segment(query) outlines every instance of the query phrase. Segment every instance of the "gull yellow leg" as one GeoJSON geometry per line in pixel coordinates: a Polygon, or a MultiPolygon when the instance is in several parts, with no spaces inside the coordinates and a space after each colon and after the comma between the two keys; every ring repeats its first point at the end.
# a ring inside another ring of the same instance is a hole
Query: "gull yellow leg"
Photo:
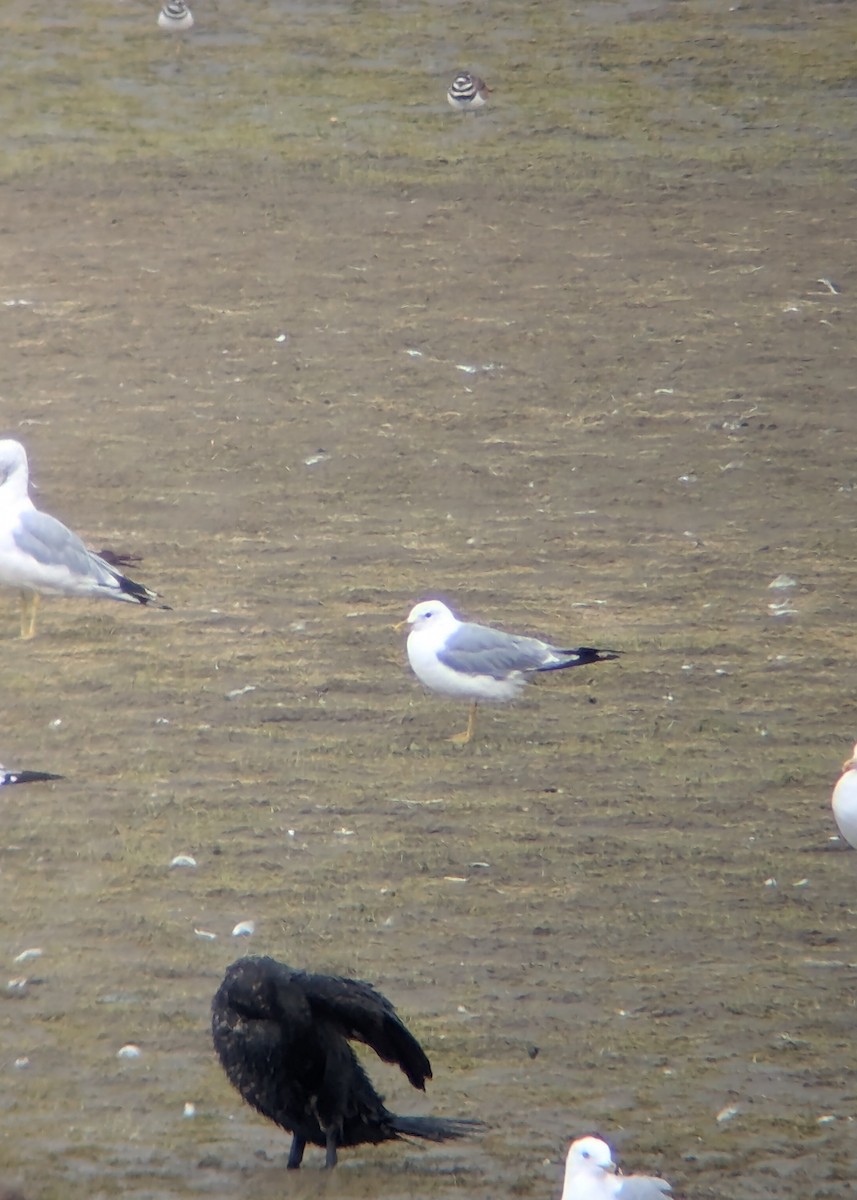
{"type": "Polygon", "coordinates": [[[475,730],[475,722],[478,705],[478,701],[472,701],[470,709],[468,723],[466,730],[449,738],[449,741],[458,745],[467,745],[471,740],[475,730]]]}
{"type": "Polygon", "coordinates": [[[38,593],[27,591],[21,591],[20,595],[21,601],[21,618],[20,635],[22,639],[33,639],[35,632],[37,609],[40,598],[38,593]]]}

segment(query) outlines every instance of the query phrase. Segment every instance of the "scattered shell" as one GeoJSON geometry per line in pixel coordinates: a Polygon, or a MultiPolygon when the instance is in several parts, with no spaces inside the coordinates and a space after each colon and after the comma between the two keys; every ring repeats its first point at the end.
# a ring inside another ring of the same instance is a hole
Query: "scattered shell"
{"type": "Polygon", "coordinates": [[[311,467],[325,461],[329,456],[328,452],[323,449],[319,449],[315,454],[311,455],[304,459],[304,466],[311,467]]]}
{"type": "Polygon", "coordinates": [[[116,1058],[127,1059],[135,1059],[141,1057],[141,1050],[138,1045],[131,1043],[127,1043],[120,1048],[116,1054],[116,1058]]]}
{"type": "Polygon", "coordinates": [[[834,1123],[837,1119],[834,1114],[826,1114],[817,1118],[817,1124],[821,1125],[834,1123]]]}
{"type": "Polygon", "coordinates": [[[499,364],[492,362],[479,365],[461,364],[456,364],[456,369],[468,374],[473,375],[482,372],[489,372],[498,369],[502,369],[499,364]]]}
{"type": "Polygon", "coordinates": [[[225,698],[229,701],[256,690],[256,685],[247,685],[243,687],[231,690],[225,694],[225,698]]]}
{"type": "Polygon", "coordinates": [[[767,606],[773,617],[779,617],[793,615],[797,615],[798,610],[790,605],[787,601],[779,603],[772,603],[767,606]]]}
{"type": "Polygon", "coordinates": [[[764,886],[771,888],[775,888],[778,886],[776,878],[771,877],[764,881],[764,886]]]}
{"type": "Polygon", "coordinates": [[[791,588],[797,586],[797,580],[786,574],[779,574],[768,586],[769,590],[779,590],[791,588]]]}
{"type": "Polygon", "coordinates": [[[718,1112],[715,1119],[718,1123],[723,1124],[733,1119],[740,1111],[739,1106],[731,1105],[724,1108],[718,1112]]]}
{"type": "Polygon", "coordinates": [[[355,831],[344,827],[336,830],[335,833],[338,836],[346,837],[350,837],[355,835],[355,831]]]}
{"type": "Polygon", "coordinates": [[[13,958],[13,963],[18,964],[40,958],[43,954],[42,948],[30,948],[23,951],[13,958]]]}
{"type": "Polygon", "coordinates": [[[236,937],[245,936],[251,936],[255,931],[255,922],[252,920],[245,920],[236,924],[232,930],[232,936],[236,937]]]}
{"type": "Polygon", "coordinates": [[[217,936],[216,933],[199,928],[194,928],[194,934],[198,939],[211,941],[216,940],[217,936]]]}
{"type": "Polygon", "coordinates": [[[27,977],[15,977],[7,981],[6,988],[7,994],[11,997],[23,997],[27,992],[28,981],[27,977]]]}
{"type": "Polygon", "coordinates": [[[183,854],[178,854],[173,858],[169,864],[170,868],[183,867],[197,867],[197,861],[191,855],[183,854]]]}
{"type": "Polygon", "coordinates": [[[423,352],[419,350],[415,349],[406,349],[405,352],[408,356],[416,358],[419,357],[423,357],[423,352]]]}
{"type": "Polygon", "coordinates": [[[190,1102],[185,1102],[183,1109],[183,1117],[188,1118],[193,1118],[196,1114],[196,1107],[194,1103],[190,1102]]]}
{"type": "Polygon", "coordinates": [[[30,1059],[26,1056],[20,1056],[14,1060],[14,1067],[19,1070],[26,1069],[30,1066],[30,1059]]]}

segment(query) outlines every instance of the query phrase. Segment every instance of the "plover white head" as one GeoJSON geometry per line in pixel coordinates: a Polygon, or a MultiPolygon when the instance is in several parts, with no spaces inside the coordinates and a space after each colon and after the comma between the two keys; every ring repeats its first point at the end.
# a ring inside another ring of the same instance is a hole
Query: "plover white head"
{"type": "Polygon", "coordinates": [[[459,72],[447,92],[447,99],[451,107],[457,111],[473,111],[485,105],[487,97],[491,90],[482,79],[468,72],[459,72]]]}
{"type": "Polygon", "coordinates": [[[194,24],[194,18],[184,0],[170,0],[170,2],[164,5],[160,11],[158,18],[159,27],[169,32],[183,32],[189,30],[194,24]]]}

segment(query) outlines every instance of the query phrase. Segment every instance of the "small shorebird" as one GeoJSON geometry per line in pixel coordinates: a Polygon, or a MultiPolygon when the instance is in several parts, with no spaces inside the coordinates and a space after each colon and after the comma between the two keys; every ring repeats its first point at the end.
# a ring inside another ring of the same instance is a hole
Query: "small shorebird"
{"type": "Polygon", "coordinates": [[[447,92],[448,103],[455,111],[474,111],[485,105],[488,95],[492,89],[480,78],[468,72],[459,72],[447,92]]]}
{"type": "Polygon", "coordinates": [[[184,32],[190,30],[194,24],[194,18],[184,0],[170,0],[160,11],[158,18],[159,27],[171,33],[184,32]]]}

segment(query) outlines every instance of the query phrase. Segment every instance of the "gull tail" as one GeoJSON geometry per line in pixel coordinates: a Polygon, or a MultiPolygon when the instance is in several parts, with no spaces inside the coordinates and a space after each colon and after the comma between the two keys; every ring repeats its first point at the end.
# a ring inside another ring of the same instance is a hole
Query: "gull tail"
{"type": "Polygon", "coordinates": [[[416,1137],[436,1142],[441,1142],[476,1135],[486,1127],[482,1121],[474,1119],[440,1118],[428,1116],[401,1116],[393,1114],[391,1122],[393,1130],[399,1135],[416,1137]]]}
{"type": "Polygon", "coordinates": [[[559,656],[565,656],[557,661],[548,663],[538,668],[539,671],[547,671],[558,670],[612,660],[619,658],[622,652],[618,651],[588,647],[580,647],[571,649],[557,649],[553,651],[559,656]]]}
{"type": "MultiPolygon", "coordinates": [[[[159,599],[158,593],[153,591],[124,575],[114,572],[114,577],[118,583],[122,598],[126,598],[132,602],[136,602],[144,606],[159,599]]],[[[163,604],[155,604],[154,607],[172,612],[170,606],[163,604]]]]}

